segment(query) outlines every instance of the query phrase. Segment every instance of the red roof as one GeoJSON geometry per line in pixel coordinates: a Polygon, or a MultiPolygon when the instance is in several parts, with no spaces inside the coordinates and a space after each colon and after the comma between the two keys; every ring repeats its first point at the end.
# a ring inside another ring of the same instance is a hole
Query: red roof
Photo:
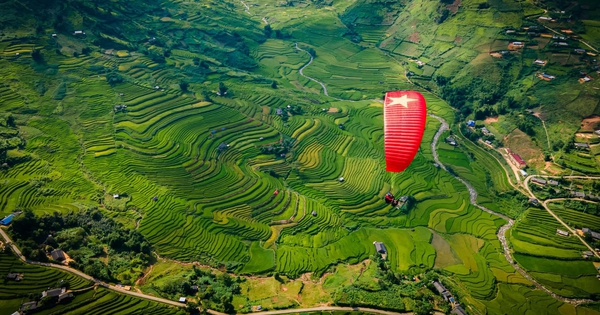
{"type": "Polygon", "coordinates": [[[275,190],[273,194],[276,195],[278,195],[279,191],[277,190],[275,190]]]}
{"type": "Polygon", "coordinates": [[[522,165],[526,165],[525,161],[517,154],[513,153],[511,153],[511,156],[516,160],[518,164],[522,165]]]}

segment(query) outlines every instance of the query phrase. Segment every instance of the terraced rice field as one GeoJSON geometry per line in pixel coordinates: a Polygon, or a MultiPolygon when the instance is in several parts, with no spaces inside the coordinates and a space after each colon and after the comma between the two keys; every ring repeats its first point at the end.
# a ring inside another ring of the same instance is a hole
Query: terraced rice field
{"type": "Polygon", "coordinates": [[[4,275],[11,273],[19,273],[23,275],[23,279],[19,281],[11,280],[6,280],[0,288],[0,314],[11,314],[20,308],[21,303],[32,300],[31,295],[36,295],[49,288],[66,287],[70,290],[75,291],[73,300],[68,303],[63,303],[48,310],[42,311],[41,314],[59,313],[64,314],[106,314],[107,312],[125,314],[145,314],[149,312],[153,314],[178,314],[179,309],[170,307],[120,294],[101,288],[94,290],[92,282],[66,272],[34,265],[26,265],[19,260],[11,253],[0,254],[0,273],[4,275]]]}
{"type": "Polygon", "coordinates": [[[582,257],[582,252],[587,250],[575,236],[564,237],[557,234],[555,230],[563,227],[544,210],[542,209],[530,208],[527,213],[526,218],[517,224],[510,241],[515,252],[514,259],[525,268],[532,271],[532,275],[539,281],[564,296],[577,297],[589,297],[600,292],[600,285],[596,279],[597,271],[591,261],[582,257]]]}

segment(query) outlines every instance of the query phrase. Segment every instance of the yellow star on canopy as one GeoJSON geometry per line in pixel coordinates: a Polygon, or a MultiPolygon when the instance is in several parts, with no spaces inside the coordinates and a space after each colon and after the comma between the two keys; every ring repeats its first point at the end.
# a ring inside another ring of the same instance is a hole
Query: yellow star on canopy
{"type": "Polygon", "coordinates": [[[408,108],[408,104],[409,102],[418,101],[418,99],[408,98],[408,96],[406,95],[404,95],[400,97],[389,97],[390,102],[386,105],[388,106],[399,105],[405,106],[403,107],[408,108]]]}

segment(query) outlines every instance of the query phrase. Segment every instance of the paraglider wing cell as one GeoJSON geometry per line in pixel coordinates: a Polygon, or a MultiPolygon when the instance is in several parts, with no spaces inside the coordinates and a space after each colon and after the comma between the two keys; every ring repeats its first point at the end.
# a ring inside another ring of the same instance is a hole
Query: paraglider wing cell
{"type": "Polygon", "coordinates": [[[401,172],[408,167],[414,158],[420,146],[424,131],[426,120],[426,103],[424,98],[419,92],[413,91],[396,91],[386,93],[384,105],[384,134],[386,165],[386,170],[390,172],[401,172]]]}

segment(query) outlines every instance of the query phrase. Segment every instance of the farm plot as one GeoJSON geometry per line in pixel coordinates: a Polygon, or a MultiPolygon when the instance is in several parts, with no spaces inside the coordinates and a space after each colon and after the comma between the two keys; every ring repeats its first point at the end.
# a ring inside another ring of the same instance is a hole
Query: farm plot
{"type": "Polygon", "coordinates": [[[557,235],[556,230],[562,227],[545,210],[533,208],[528,210],[525,219],[518,223],[511,234],[511,244],[515,252],[514,257],[516,261],[526,269],[532,271],[532,275],[539,281],[564,296],[583,297],[588,297],[600,290],[600,284],[590,280],[596,277],[597,272],[591,261],[583,259],[581,252],[587,249],[573,236],[565,237],[557,235]]]}

